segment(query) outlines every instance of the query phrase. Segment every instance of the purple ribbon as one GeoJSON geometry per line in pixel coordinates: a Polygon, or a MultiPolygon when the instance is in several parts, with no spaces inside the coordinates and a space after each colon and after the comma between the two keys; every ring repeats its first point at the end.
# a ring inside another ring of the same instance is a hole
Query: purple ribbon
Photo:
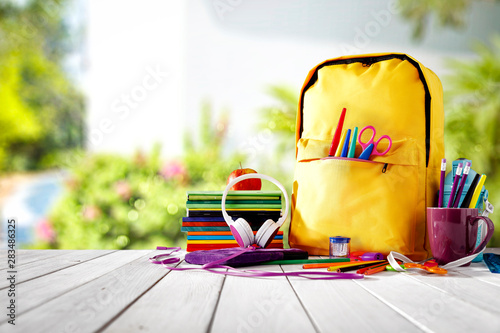
{"type": "Polygon", "coordinates": [[[198,268],[185,267],[181,268],[166,265],[180,262],[180,258],[168,257],[173,253],[180,251],[181,247],[164,247],[158,246],[156,250],[170,250],[170,252],[154,256],[148,260],[154,264],[160,264],[170,270],[180,271],[193,270],[202,270],[224,275],[246,277],[255,277],[294,276],[314,280],[354,279],[361,279],[365,276],[361,274],[347,273],[325,272],[295,271],[296,272],[270,272],[259,270],[241,270],[225,265],[219,265],[221,263],[238,256],[246,252],[255,250],[256,248],[251,246],[240,249],[242,250],[229,256],[206,264],[198,268]],[[227,271],[218,271],[214,269],[224,269],[227,271]],[[160,259],[165,257],[167,259],[160,259]]]}

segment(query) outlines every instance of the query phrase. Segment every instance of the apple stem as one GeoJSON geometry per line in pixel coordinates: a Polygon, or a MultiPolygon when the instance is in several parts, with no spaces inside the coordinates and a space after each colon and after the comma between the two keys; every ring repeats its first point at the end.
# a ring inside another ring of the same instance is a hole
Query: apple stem
{"type": "Polygon", "coordinates": [[[241,163],[242,162],[239,162],[240,166],[240,169],[243,169],[241,163]]]}

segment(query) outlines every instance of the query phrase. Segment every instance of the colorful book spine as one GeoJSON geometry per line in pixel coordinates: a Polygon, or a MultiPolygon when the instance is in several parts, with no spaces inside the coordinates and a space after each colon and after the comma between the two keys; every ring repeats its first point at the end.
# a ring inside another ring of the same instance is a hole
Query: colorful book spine
{"type": "MultiPolygon", "coordinates": [[[[187,251],[205,250],[238,247],[238,245],[224,219],[222,215],[221,206],[222,191],[191,191],[187,193],[187,200],[186,204],[187,212],[187,216],[182,219],[181,231],[187,232],[187,251]]],[[[241,217],[248,221],[254,233],[255,234],[262,224],[269,219],[276,221],[281,215],[281,193],[278,191],[230,191],[226,201],[226,209],[230,215],[234,220],[241,217]]],[[[283,233],[281,230],[270,243],[269,248],[283,248],[283,233]]]]}

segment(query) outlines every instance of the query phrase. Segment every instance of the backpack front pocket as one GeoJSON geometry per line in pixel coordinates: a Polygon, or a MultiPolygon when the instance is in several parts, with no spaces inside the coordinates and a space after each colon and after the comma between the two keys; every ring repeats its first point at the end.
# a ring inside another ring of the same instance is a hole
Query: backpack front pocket
{"type": "MultiPolygon", "coordinates": [[[[416,216],[417,209],[426,203],[418,201],[418,192],[426,189],[419,189],[419,176],[416,158],[397,163],[367,161],[356,159],[336,158],[322,159],[315,158],[300,161],[296,164],[295,177],[292,200],[293,212],[290,235],[290,245],[306,249],[312,255],[328,255],[329,237],[334,236],[351,237],[351,251],[374,251],[388,254],[391,250],[408,254],[414,252],[416,216]]],[[[403,152],[414,149],[412,141],[399,144],[401,150],[394,154],[401,156],[412,156],[403,152]]],[[[394,157],[387,160],[395,161],[394,157]]]]}

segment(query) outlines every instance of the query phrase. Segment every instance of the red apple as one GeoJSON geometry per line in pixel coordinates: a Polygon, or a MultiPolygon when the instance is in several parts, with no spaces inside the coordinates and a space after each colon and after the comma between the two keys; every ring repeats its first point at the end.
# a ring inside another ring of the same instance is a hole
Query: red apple
{"type": "MultiPolygon", "coordinates": [[[[239,182],[229,189],[231,190],[260,190],[262,185],[261,179],[255,178],[247,179],[239,182]]],[[[242,168],[240,163],[240,169],[235,169],[237,170],[232,171],[228,178],[227,183],[228,184],[234,179],[245,174],[254,173],[258,172],[250,168],[242,168]]]]}

